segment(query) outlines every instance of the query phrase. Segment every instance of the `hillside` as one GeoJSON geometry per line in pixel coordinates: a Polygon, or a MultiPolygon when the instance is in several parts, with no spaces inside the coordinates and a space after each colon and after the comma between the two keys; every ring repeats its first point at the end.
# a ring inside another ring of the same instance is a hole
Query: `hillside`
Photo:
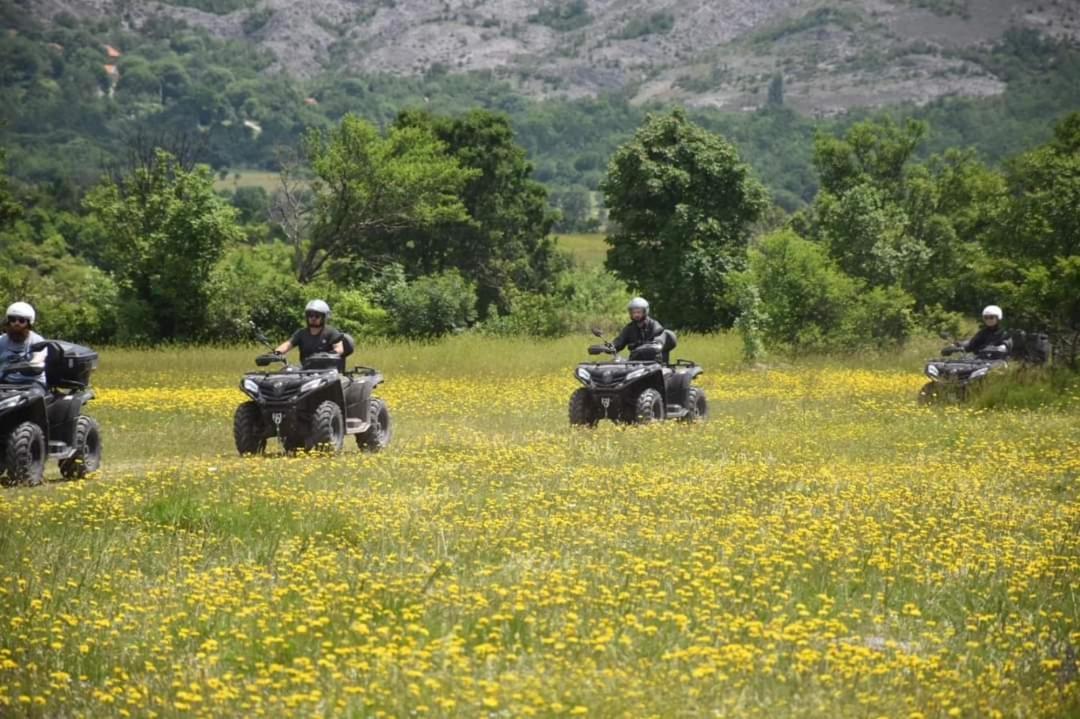
{"type": "Polygon", "coordinates": [[[970,57],[970,51],[995,43],[1011,28],[1033,28],[1049,36],[1074,40],[1080,35],[1080,6],[1070,0],[727,0],[549,0],[543,4],[517,0],[177,0],[164,3],[125,0],[23,0],[32,16],[46,20],[67,12],[79,19],[120,18],[126,29],[138,32],[154,16],[166,15],[204,29],[217,38],[244,41],[269,52],[273,59],[268,71],[281,70],[298,79],[310,79],[326,72],[407,76],[488,71],[531,98],[589,97],[613,91],[627,92],[637,103],[656,100],[729,110],[750,110],[764,105],[782,89],[786,104],[810,116],[830,115],[852,108],[912,102],[921,104],[943,96],[987,97],[1004,92],[1004,80],[970,57]]]}

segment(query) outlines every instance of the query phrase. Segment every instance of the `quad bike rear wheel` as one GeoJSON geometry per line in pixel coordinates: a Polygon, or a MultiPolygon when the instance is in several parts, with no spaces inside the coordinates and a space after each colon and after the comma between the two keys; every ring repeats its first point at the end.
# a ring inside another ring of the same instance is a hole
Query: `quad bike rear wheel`
{"type": "Polygon", "coordinates": [[[32,422],[22,422],[8,435],[5,451],[5,461],[11,484],[24,484],[32,486],[40,485],[43,480],[46,451],[45,436],[40,426],[32,422]]]}
{"type": "Polygon", "coordinates": [[[681,419],[688,422],[701,421],[706,420],[708,413],[708,406],[705,391],[699,387],[691,387],[688,392],[687,399],[687,412],[681,419]]]}
{"type": "Polygon", "coordinates": [[[663,399],[658,391],[650,388],[642,391],[636,402],[635,413],[636,422],[643,425],[650,424],[657,421],[662,421],[665,416],[665,409],[663,399]]]}
{"type": "Polygon", "coordinates": [[[311,431],[306,446],[306,450],[336,453],[342,450],[345,436],[344,421],[340,406],[335,402],[327,400],[319,404],[313,416],[311,431]]]}
{"type": "Polygon", "coordinates": [[[597,424],[597,420],[590,396],[588,390],[583,387],[577,389],[572,393],[569,404],[569,421],[572,426],[585,426],[592,427],[597,424]]]}
{"type": "Polygon", "coordinates": [[[356,439],[358,446],[361,450],[374,453],[385,449],[390,443],[392,436],[392,422],[388,407],[384,400],[377,398],[372,398],[369,407],[369,418],[370,426],[366,431],[357,435],[356,439]]]}
{"type": "Polygon", "coordinates": [[[255,401],[248,401],[239,405],[234,414],[234,424],[233,429],[235,445],[240,455],[255,455],[264,453],[266,445],[265,430],[260,407],[255,401]]]}
{"type": "Polygon", "coordinates": [[[81,479],[98,470],[101,464],[102,449],[99,424],[91,417],[83,415],[78,417],[75,430],[74,443],[75,452],[72,456],[59,462],[59,468],[62,476],[66,479],[81,479]]]}

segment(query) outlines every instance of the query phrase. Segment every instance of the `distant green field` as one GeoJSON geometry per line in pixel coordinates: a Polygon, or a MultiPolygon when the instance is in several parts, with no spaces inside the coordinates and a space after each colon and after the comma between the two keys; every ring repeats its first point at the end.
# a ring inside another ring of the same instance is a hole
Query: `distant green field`
{"type": "Polygon", "coordinates": [[[224,180],[220,179],[216,180],[214,186],[216,190],[234,190],[240,187],[258,186],[263,188],[269,193],[273,193],[280,185],[278,173],[269,171],[255,170],[240,170],[234,173],[229,173],[224,180]]]}
{"type": "Polygon", "coordinates": [[[569,251],[578,262],[587,267],[599,266],[605,261],[607,246],[604,241],[605,236],[601,233],[584,233],[582,234],[565,234],[556,236],[556,241],[559,247],[569,251]]]}

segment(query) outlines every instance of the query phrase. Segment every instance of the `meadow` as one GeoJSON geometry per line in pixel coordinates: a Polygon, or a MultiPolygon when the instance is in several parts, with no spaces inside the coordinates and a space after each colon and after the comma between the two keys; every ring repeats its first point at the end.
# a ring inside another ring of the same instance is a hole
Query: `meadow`
{"type": "Polygon", "coordinates": [[[431,345],[391,344],[360,348],[356,360],[382,368],[396,425],[392,448],[374,456],[351,447],[339,457],[238,458],[232,447],[231,415],[256,349],[104,350],[92,410],[104,426],[105,468],[89,479],[43,486],[0,490],[0,716],[396,716],[1044,717],[1079,714],[1080,568],[1080,385],[1054,408],[1019,410],[918,406],[921,360],[937,343],[852,360],[774,359],[755,369],[740,366],[738,340],[727,336],[683,337],[676,355],[704,363],[712,417],[705,423],[571,430],[565,416],[573,363],[584,358],[585,336],[545,342],[462,337],[431,345]]]}

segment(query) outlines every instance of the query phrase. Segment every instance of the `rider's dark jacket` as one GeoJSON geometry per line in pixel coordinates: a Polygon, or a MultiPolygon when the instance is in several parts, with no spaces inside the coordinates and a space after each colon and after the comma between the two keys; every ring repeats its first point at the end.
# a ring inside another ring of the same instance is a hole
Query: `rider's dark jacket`
{"type": "Polygon", "coordinates": [[[664,331],[663,325],[648,316],[642,323],[630,322],[622,331],[614,342],[614,347],[618,352],[627,347],[632,351],[641,345],[651,343],[659,340],[664,331]]]}
{"type": "Polygon", "coordinates": [[[1006,338],[1006,334],[999,322],[995,327],[984,326],[980,328],[976,334],[964,344],[964,349],[969,352],[976,353],[986,348],[1003,344],[1006,338]]]}

